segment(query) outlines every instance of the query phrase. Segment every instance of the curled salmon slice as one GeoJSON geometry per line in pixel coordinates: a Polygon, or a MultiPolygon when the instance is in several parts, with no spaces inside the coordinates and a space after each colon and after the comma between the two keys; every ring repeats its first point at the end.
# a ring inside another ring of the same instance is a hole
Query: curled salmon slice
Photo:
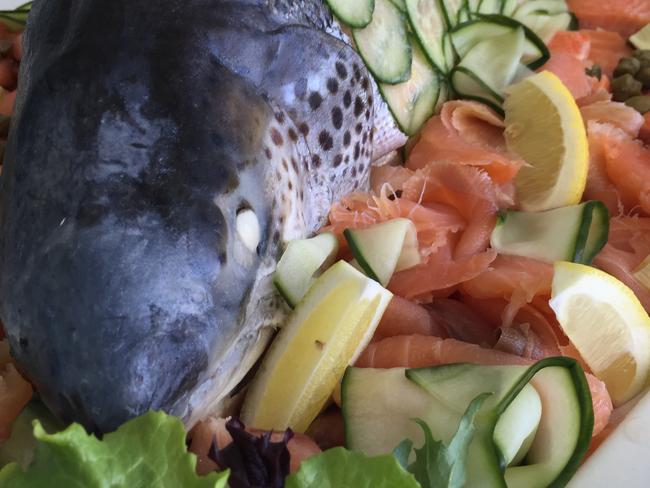
{"type": "Polygon", "coordinates": [[[606,131],[602,130],[602,124],[593,121],[587,122],[587,130],[589,149],[589,167],[586,185],[583,197],[584,200],[600,200],[606,205],[611,215],[618,215],[624,210],[619,191],[610,178],[607,172],[607,152],[608,136],[606,131]]]}
{"type": "Polygon", "coordinates": [[[563,53],[571,55],[582,61],[586,61],[589,57],[591,49],[591,39],[588,34],[578,31],[558,31],[548,44],[549,50],[553,53],[563,53]]]}
{"type": "MultiPolygon", "coordinates": [[[[485,365],[529,365],[535,361],[492,349],[488,349],[453,339],[446,339],[430,336],[409,335],[392,337],[370,344],[357,360],[356,367],[386,368],[401,367],[414,368],[454,363],[469,363],[485,365]]],[[[594,411],[594,425],[593,436],[597,435],[607,424],[613,408],[610,397],[603,383],[588,373],[587,378],[592,396],[594,411]]]]}
{"type": "Polygon", "coordinates": [[[444,104],[440,116],[432,117],[422,130],[418,140],[409,157],[406,166],[411,169],[420,169],[435,161],[442,161],[465,165],[482,167],[497,184],[504,184],[511,181],[524,163],[520,160],[507,152],[503,134],[504,126],[503,120],[493,111],[486,106],[477,102],[463,101],[452,101],[444,104]]]}
{"type": "Polygon", "coordinates": [[[591,29],[601,28],[616,32],[626,39],[650,22],[650,3],[646,0],[567,0],[569,8],[577,16],[580,26],[584,28],[591,29]]]}

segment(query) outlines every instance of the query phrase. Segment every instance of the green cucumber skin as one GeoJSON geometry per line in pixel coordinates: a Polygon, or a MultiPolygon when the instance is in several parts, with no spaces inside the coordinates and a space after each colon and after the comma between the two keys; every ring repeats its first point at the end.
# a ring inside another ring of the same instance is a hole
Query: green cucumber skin
{"type": "MultiPolygon", "coordinates": [[[[392,0],[384,0],[395,9],[396,13],[399,17],[400,21],[404,28],[404,34],[405,38],[399,40],[406,43],[407,47],[408,64],[408,68],[403,71],[400,75],[392,78],[387,78],[379,74],[372,64],[368,62],[359,48],[359,44],[357,39],[356,32],[361,29],[352,28],[352,36],[357,46],[357,52],[364,62],[365,66],[375,79],[376,81],[391,84],[398,84],[409,80],[411,76],[412,53],[411,46],[407,36],[407,31],[409,23],[407,15],[403,12],[395,4],[392,0]]],[[[370,25],[371,21],[367,26],[370,25]]]]}
{"type": "Polygon", "coordinates": [[[572,261],[576,263],[590,265],[595,257],[602,249],[605,245],[607,241],[609,232],[609,211],[602,201],[590,201],[585,203],[583,211],[583,216],[576,240],[572,261]],[[591,225],[594,217],[602,219],[602,226],[600,234],[596,244],[593,249],[586,249],[587,242],[591,225]]]}
{"type": "Polygon", "coordinates": [[[545,64],[550,58],[550,52],[545,44],[530,28],[518,21],[510,17],[499,14],[477,14],[475,18],[459,24],[450,31],[451,33],[456,32],[470,25],[483,21],[497,24],[513,28],[522,28],[527,39],[535,45],[541,54],[539,58],[525,65],[532,70],[536,70],[545,64]]]}
{"type": "Polygon", "coordinates": [[[379,283],[381,282],[362,254],[359,250],[359,246],[355,238],[353,231],[349,229],[345,229],[343,233],[344,236],[350,245],[349,246],[353,256],[357,261],[368,277],[379,283]]]}
{"type": "Polygon", "coordinates": [[[343,18],[340,14],[339,10],[336,6],[335,1],[326,0],[327,4],[332,11],[336,17],[348,26],[354,28],[363,28],[367,26],[372,20],[374,10],[375,6],[375,0],[370,0],[370,14],[367,19],[360,22],[356,22],[352,19],[348,18],[343,18]]]}

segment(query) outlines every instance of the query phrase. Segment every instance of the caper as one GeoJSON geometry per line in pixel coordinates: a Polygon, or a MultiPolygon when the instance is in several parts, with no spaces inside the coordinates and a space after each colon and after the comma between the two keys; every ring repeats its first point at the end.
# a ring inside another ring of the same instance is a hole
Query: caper
{"type": "Polygon", "coordinates": [[[626,74],[635,75],[639,70],[641,66],[641,61],[636,58],[621,58],[618,63],[614,71],[614,76],[617,77],[622,76],[626,74]]]}
{"type": "Polygon", "coordinates": [[[640,70],[635,76],[636,79],[642,83],[644,88],[650,88],[650,65],[649,67],[645,67],[640,70]]]}
{"type": "Polygon", "coordinates": [[[642,69],[644,67],[649,67],[650,65],[650,50],[636,50],[634,53],[634,57],[640,61],[642,69]]]}
{"type": "Polygon", "coordinates": [[[616,78],[612,82],[613,100],[623,102],[629,98],[639,95],[641,95],[642,83],[634,78],[630,73],[616,78]]]}
{"type": "Polygon", "coordinates": [[[642,114],[645,114],[646,112],[650,112],[650,96],[635,96],[626,100],[625,104],[633,108],[642,114]]]}

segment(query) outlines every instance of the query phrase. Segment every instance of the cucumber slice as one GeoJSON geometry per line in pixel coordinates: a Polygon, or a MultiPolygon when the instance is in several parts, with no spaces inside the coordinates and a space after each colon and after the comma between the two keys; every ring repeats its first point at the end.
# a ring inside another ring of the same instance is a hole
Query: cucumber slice
{"type": "Polygon", "coordinates": [[[344,235],[357,262],[368,276],[384,286],[388,284],[393,273],[419,264],[420,260],[416,229],[414,225],[410,220],[400,218],[377,224],[365,229],[359,230],[345,229],[344,235]]]}
{"type": "Polygon", "coordinates": [[[538,11],[526,15],[514,14],[513,18],[530,28],[544,43],[548,43],[557,32],[570,29],[574,21],[573,15],[569,12],[564,12],[556,14],[550,14],[543,11],[538,11]]]}
{"type": "Polygon", "coordinates": [[[325,0],[336,17],[349,26],[356,28],[362,28],[366,26],[371,22],[375,5],[375,0],[357,0],[353,1],[345,0],[325,0]]]}
{"type": "Polygon", "coordinates": [[[519,22],[506,16],[494,14],[495,15],[482,15],[475,20],[458,25],[450,34],[456,53],[462,58],[479,42],[486,38],[505,34],[516,28],[523,28],[525,36],[524,51],[521,61],[532,70],[539,68],[547,62],[550,56],[547,46],[532,30],[519,22]]]}
{"type": "Polygon", "coordinates": [[[453,47],[446,31],[444,11],[438,0],[406,0],[407,12],[410,23],[417,37],[427,56],[434,66],[442,73],[447,73],[454,63],[454,56],[453,47]]]}
{"type": "Polygon", "coordinates": [[[483,14],[496,14],[500,13],[501,4],[501,0],[481,0],[481,2],[478,9],[478,13],[483,14]]]}
{"type": "Polygon", "coordinates": [[[274,284],[292,309],[299,303],[318,276],[333,263],[337,255],[339,246],[337,238],[331,233],[324,233],[312,238],[291,241],[288,245],[278,264],[274,277],[274,284]]]}
{"type": "MultiPolygon", "coordinates": [[[[406,13],[406,7],[405,0],[391,0],[392,2],[401,12],[406,13]]],[[[348,1],[350,0],[346,0],[348,1]]]]}
{"type": "Polygon", "coordinates": [[[536,488],[564,485],[576,470],[588,448],[593,427],[593,410],[586,378],[577,362],[569,358],[548,358],[530,366],[487,366],[456,364],[408,370],[397,368],[384,370],[351,368],[347,370],[342,383],[342,406],[348,447],[371,454],[388,453],[405,438],[410,438],[416,446],[422,445],[422,436],[411,419],[420,418],[429,424],[435,438],[448,443],[469,401],[485,391],[494,393],[485,402],[476,420],[476,432],[470,446],[466,471],[466,486],[501,487],[519,487],[536,488]],[[535,394],[523,392],[530,383],[542,405],[537,433],[526,454],[526,465],[504,468],[506,459],[500,457],[500,453],[518,451],[534,427],[538,412],[530,409],[535,394]],[[499,437],[508,430],[514,435],[499,437]],[[422,387],[418,393],[414,385],[422,387]],[[495,436],[497,425],[501,431],[495,436]]]}
{"type": "Polygon", "coordinates": [[[525,34],[523,28],[517,28],[503,34],[487,38],[474,45],[467,53],[456,68],[452,71],[451,79],[454,90],[463,97],[484,101],[493,106],[500,106],[504,99],[503,91],[513,80],[517,72],[520,60],[524,52],[525,34]],[[487,64],[486,60],[491,60],[487,64]]]}
{"type": "Polygon", "coordinates": [[[359,53],[369,70],[377,80],[384,83],[393,84],[404,82],[410,78],[412,57],[411,46],[407,34],[407,23],[404,15],[390,0],[375,0],[375,7],[372,20],[364,29],[352,29],[353,36],[359,53]]]}
{"type": "Polygon", "coordinates": [[[441,0],[441,4],[445,19],[446,24],[448,29],[452,28],[459,23],[460,19],[460,14],[465,4],[465,0],[441,0]]]}
{"type": "Polygon", "coordinates": [[[430,64],[415,40],[412,44],[413,56],[411,70],[411,78],[406,82],[394,85],[379,83],[379,89],[391,112],[402,132],[409,136],[417,133],[424,123],[433,115],[441,90],[441,81],[439,75],[430,64]]]}
{"type": "Polygon", "coordinates": [[[525,457],[533,443],[540,421],[542,413],[542,402],[538,393],[531,385],[527,384],[509,405],[496,423],[493,438],[501,458],[503,467],[519,464],[525,457]]]}
{"type": "Polygon", "coordinates": [[[516,8],[515,15],[524,16],[536,13],[543,12],[552,15],[563,13],[569,10],[565,0],[529,0],[522,3],[516,8]]]}
{"type": "Polygon", "coordinates": [[[576,205],[540,212],[505,211],[501,213],[491,237],[491,246],[500,253],[524,256],[548,262],[563,261],[570,261],[583,264],[590,264],[607,242],[609,229],[609,213],[605,205],[598,201],[591,201],[576,205]]]}

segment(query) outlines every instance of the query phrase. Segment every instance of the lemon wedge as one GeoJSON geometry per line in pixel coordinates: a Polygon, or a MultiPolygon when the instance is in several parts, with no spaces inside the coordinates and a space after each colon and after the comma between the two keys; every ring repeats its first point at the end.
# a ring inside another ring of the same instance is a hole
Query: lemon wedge
{"type": "Polygon", "coordinates": [[[647,24],[641,29],[630,37],[629,40],[637,49],[646,50],[650,50],[650,24],[647,24]]]}
{"type": "Polygon", "coordinates": [[[242,410],[242,420],[249,426],[264,429],[284,430],[289,427],[298,432],[304,432],[329,399],[347,366],[353,362],[370,340],[392,296],[390,292],[343,261],[339,261],[318,278],[291,314],[286,324],[272,343],[248,392],[242,410]]]}
{"type": "Polygon", "coordinates": [[[514,180],[521,209],[527,211],[542,211],[579,203],[585,188],[588,169],[588,143],[580,111],[570,92],[557,76],[550,72],[545,71],[529,77],[506,89],[507,97],[504,103],[506,129],[505,136],[509,149],[526,161],[527,165],[522,168],[514,180]]]}
{"type": "Polygon", "coordinates": [[[632,291],[620,281],[603,271],[584,265],[567,262],[556,262],[554,268],[551,305],[562,328],[595,375],[605,383],[615,406],[619,406],[642,391],[648,380],[650,369],[650,318],[632,291]]]}

